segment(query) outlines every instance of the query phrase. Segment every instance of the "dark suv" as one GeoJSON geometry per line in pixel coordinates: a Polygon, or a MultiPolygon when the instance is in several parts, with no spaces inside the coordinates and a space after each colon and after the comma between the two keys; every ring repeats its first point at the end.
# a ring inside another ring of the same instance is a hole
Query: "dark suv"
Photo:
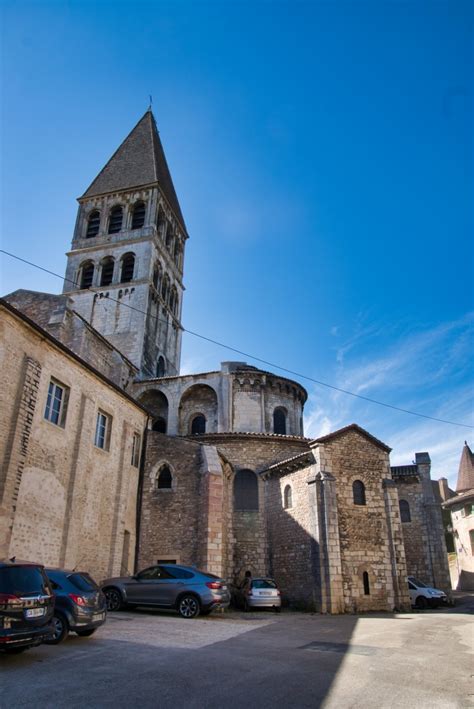
{"type": "Polygon", "coordinates": [[[50,584],[41,565],[23,562],[0,561],[0,649],[8,653],[19,653],[52,637],[53,627],[51,622],[53,617],[54,597],[50,584]]]}
{"type": "Polygon", "coordinates": [[[108,579],[102,582],[101,586],[107,599],[107,606],[109,611],[116,611],[126,606],[153,606],[166,609],[175,609],[184,618],[194,618],[200,614],[206,615],[216,608],[227,608],[230,601],[230,593],[224,580],[212,574],[189,567],[172,564],[162,564],[145,569],[131,577],[121,577],[108,579]]]}
{"type": "Polygon", "coordinates": [[[90,575],[86,572],[70,571],[59,569],[45,569],[46,573],[52,586],[55,598],[54,619],[53,617],[54,633],[52,638],[46,641],[49,644],[57,644],[63,641],[71,630],[80,636],[90,636],[106,621],[106,601],[104,595],[90,575]]]}

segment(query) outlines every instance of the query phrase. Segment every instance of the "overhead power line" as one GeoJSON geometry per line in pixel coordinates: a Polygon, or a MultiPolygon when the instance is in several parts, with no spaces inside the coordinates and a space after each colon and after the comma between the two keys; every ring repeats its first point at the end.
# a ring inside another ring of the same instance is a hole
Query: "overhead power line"
{"type": "MultiPolygon", "coordinates": [[[[403,413],[441,423],[473,429],[474,426],[467,424],[439,418],[403,408],[384,402],[344,389],[293,370],[241,350],[186,328],[182,330],[195,337],[223,348],[291,375],[330,389],[367,402],[403,413]]],[[[0,252],[10,257],[67,282],[77,285],[74,281],[5,250],[0,248],[0,252]]],[[[145,311],[122,301],[114,298],[109,295],[108,300],[145,315],[149,315],[145,311]]],[[[151,316],[158,320],[166,321],[156,316],[151,316]]]]}

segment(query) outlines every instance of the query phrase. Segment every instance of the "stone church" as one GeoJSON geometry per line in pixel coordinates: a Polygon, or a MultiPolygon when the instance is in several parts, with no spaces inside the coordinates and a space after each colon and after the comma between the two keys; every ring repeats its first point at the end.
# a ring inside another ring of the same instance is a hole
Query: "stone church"
{"type": "Polygon", "coordinates": [[[288,604],[334,613],[410,607],[406,577],[414,573],[427,583],[449,590],[449,576],[440,508],[433,496],[428,453],[417,453],[414,464],[390,468],[390,447],[354,423],[314,441],[303,436],[303,411],[308,392],[297,382],[237,361],[223,362],[216,371],[180,376],[184,256],[188,234],[153,115],[148,109],[79,200],[79,208],[61,296],[18,290],[2,300],[3,367],[12,383],[3,405],[8,413],[0,433],[2,468],[0,480],[0,555],[32,558],[50,564],[83,567],[99,578],[126,573],[163,560],[198,566],[238,583],[246,571],[275,577],[288,604]]]}

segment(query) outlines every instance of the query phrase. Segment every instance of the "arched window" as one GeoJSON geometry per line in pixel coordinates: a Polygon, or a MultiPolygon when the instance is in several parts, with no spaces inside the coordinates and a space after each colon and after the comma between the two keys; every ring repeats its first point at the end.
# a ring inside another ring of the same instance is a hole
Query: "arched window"
{"type": "Polygon", "coordinates": [[[276,408],[273,414],[273,429],[274,433],[279,434],[286,435],[286,415],[284,410],[280,408],[276,408]]]}
{"type": "Polygon", "coordinates": [[[177,291],[175,287],[173,286],[170,291],[169,306],[170,309],[173,314],[176,314],[177,308],[177,291]]]}
{"type": "Polygon", "coordinates": [[[111,234],[120,232],[122,228],[123,214],[123,208],[120,206],[115,206],[110,212],[108,233],[111,234]]]}
{"type": "Polygon", "coordinates": [[[411,518],[410,509],[409,503],[405,500],[400,500],[399,503],[400,515],[401,521],[402,523],[406,523],[411,522],[411,518]]]}
{"type": "Polygon", "coordinates": [[[134,204],[132,215],[132,222],[131,226],[132,230],[139,229],[143,227],[145,222],[146,208],[145,204],[142,200],[134,204]]]}
{"type": "Polygon", "coordinates": [[[237,472],[234,479],[234,510],[241,511],[258,511],[259,507],[258,498],[258,479],[253,471],[244,469],[237,472]]]}
{"type": "Polygon", "coordinates": [[[364,595],[370,595],[370,591],[369,576],[367,571],[364,571],[363,574],[364,595]]]}
{"type": "Polygon", "coordinates": [[[206,431],[206,420],[204,415],[200,414],[192,418],[191,431],[192,434],[204,434],[206,431]]]}
{"type": "Polygon", "coordinates": [[[170,282],[167,274],[165,274],[163,278],[161,290],[161,296],[164,302],[168,302],[170,282]]]}
{"type": "Polygon", "coordinates": [[[99,233],[100,223],[100,213],[98,210],[94,210],[89,214],[87,223],[86,238],[91,238],[95,237],[99,233]]]}
{"type": "Polygon", "coordinates": [[[121,275],[120,283],[130,282],[133,279],[135,262],[135,256],[133,253],[129,253],[122,256],[121,275]]]}
{"type": "Polygon", "coordinates": [[[94,264],[91,260],[82,265],[81,269],[80,284],[80,289],[87,289],[91,287],[93,282],[94,270],[94,264]]]}
{"type": "Polygon", "coordinates": [[[166,434],[167,430],[167,424],[166,420],[162,417],[157,417],[153,422],[152,427],[152,431],[158,432],[166,434]]]}
{"type": "Polygon", "coordinates": [[[157,365],[156,374],[157,377],[161,377],[165,376],[165,361],[164,359],[161,355],[158,359],[157,365]]]}
{"type": "Polygon", "coordinates": [[[174,251],[174,259],[176,266],[180,267],[180,261],[181,249],[182,249],[180,240],[177,238],[175,242],[174,251]]]}
{"type": "Polygon", "coordinates": [[[169,467],[165,465],[161,469],[157,478],[157,483],[156,485],[158,489],[172,489],[172,475],[169,467]]]}
{"type": "Polygon", "coordinates": [[[101,273],[100,286],[106,286],[112,283],[114,271],[114,259],[111,257],[107,257],[102,260],[101,266],[101,273]]]}
{"type": "Polygon", "coordinates": [[[286,485],[284,489],[284,508],[287,509],[292,507],[293,506],[292,501],[292,489],[290,485],[286,485]]]}
{"type": "Polygon", "coordinates": [[[365,486],[360,480],[353,481],[353,500],[355,505],[366,505],[365,486]]]}
{"type": "Polygon", "coordinates": [[[163,230],[165,226],[166,222],[165,215],[161,207],[161,205],[158,209],[156,222],[157,228],[159,232],[161,237],[163,236],[163,230]]]}
{"type": "Polygon", "coordinates": [[[153,274],[153,283],[157,291],[159,291],[160,287],[162,272],[161,265],[157,262],[154,267],[153,274]]]}
{"type": "Polygon", "coordinates": [[[173,247],[174,237],[173,230],[171,224],[168,224],[167,227],[166,237],[166,241],[165,241],[167,249],[172,253],[173,251],[173,247]]]}

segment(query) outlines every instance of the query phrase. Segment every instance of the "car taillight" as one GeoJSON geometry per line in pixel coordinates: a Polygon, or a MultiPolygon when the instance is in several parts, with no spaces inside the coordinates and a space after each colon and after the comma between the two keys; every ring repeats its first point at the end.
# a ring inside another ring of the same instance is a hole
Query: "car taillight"
{"type": "Polygon", "coordinates": [[[279,597],[281,595],[280,591],[277,589],[276,588],[276,593],[279,597]]]}
{"type": "Polygon", "coordinates": [[[68,593],[69,597],[73,600],[73,602],[80,606],[84,606],[87,605],[87,600],[83,597],[72,593],[68,593]]]}
{"type": "Polygon", "coordinates": [[[20,598],[17,596],[13,594],[4,593],[0,593],[0,604],[7,604],[11,603],[20,602],[20,598]]]}
{"type": "Polygon", "coordinates": [[[217,590],[221,588],[222,588],[222,584],[219,582],[206,582],[206,586],[211,589],[213,590],[217,590]]]}

